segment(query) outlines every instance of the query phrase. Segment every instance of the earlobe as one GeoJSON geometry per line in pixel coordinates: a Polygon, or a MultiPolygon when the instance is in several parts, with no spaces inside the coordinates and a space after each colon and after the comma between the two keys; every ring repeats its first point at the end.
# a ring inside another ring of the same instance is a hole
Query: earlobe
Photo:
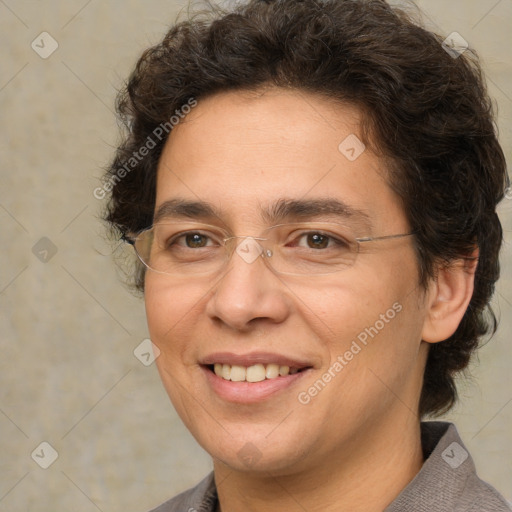
{"type": "Polygon", "coordinates": [[[436,278],[431,284],[427,294],[426,315],[422,333],[422,340],[429,343],[436,343],[446,340],[455,332],[466,311],[473,294],[474,284],[474,278],[478,262],[478,249],[475,249],[470,258],[457,260],[445,266],[439,268],[436,278]]]}

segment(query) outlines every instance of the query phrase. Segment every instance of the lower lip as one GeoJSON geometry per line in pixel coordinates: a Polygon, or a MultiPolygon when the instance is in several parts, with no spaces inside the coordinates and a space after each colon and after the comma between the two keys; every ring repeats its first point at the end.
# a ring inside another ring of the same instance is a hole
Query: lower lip
{"type": "Polygon", "coordinates": [[[305,370],[292,375],[282,376],[272,379],[266,379],[259,382],[251,383],[246,381],[240,382],[229,381],[217,376],[213,371],[206,367],[202,368],[211,387],[216,394],[223,399],[230,402],[244,404],[257,403],[263,401],[273,395],[290,387],[304,376],[310,370],[305,370]]]}

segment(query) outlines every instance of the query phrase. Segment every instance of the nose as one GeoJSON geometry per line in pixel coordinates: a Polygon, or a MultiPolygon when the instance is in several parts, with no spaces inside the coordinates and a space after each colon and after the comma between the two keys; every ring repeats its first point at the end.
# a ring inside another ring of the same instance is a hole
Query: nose
{"type": "Polygon", "coordinates": [[[265,264],[265,250],[255,238],[246,237],[239,241],[231,256],[229,265],[213,290],[208,302],[206,311],[209,317],[237,331],[249,331],[258,325],[266,323],[273,324],[281,323],[289,316],[291,309],[291,301],[281,277],[272,272],[270,268],[265,264]]]}

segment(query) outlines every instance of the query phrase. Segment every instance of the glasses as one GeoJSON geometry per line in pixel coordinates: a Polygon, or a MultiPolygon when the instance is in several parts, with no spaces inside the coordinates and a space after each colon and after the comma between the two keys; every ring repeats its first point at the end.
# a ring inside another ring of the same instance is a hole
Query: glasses
{"type": "Polygon", "coordinates": [[[252,264],[259,259],[263,260],[271,269],[280,274],[295,275],[321,275],[335,273],[353,266],[359,254],[373,242],[380,242],[412,236],[414,233],[396,234],[374,237],[356,237],[350,228],[340,223],[318,222],[301,222],[275,225],[265,230],[260,237],[244,236],[231,236],[224,230],[216,226],[193,222],[160,222],[135,235],[124,235],[124,240],[133,246],[140,261],[149,269],[156,272],[176,276],[189,276],[214,274],[226,267],[234,252],[248,264],[252,264]]]}

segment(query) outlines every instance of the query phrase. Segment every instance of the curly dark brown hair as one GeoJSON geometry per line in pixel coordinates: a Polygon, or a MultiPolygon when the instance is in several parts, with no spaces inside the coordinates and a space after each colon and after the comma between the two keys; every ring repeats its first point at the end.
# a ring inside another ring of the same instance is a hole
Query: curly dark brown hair
{"type": "MultiPolygon", "coordinates": [[[[118,111],[128,130],[105,177],[107,190],[113,191],[104,217],[117,234],[140,231],[152,224],[158,161],[168,133],[161,135],[161,125],[171,129],[169,122],[191,98],[198,100],[219,92],[231,90],[254,90],[267,86],[298,89],[357,106],[363,114],[363,141],[391,163],[390,184],[400,197],[408,220],[415,233],[420,283],[426,289],[438,266],[460,258],[469,258],[477,246],[480,251],[472,300],[457,330],[448,340],[430,346],[420,403],[419,415],[444,413],[453,406],[457,398],[454,376],[467,366],[483,335],[495,333],[497,322],[489,304],[499,272],[499,254],[503,232],[495,210],[506,188],[506,163],[495,132],[492,107],[475,51],[469,50],[460,55],[442,47],[443,38],[423,28],[407,14],[381,0],[251,0],[228,10],[212,5],[173,25],[161,43],[144,51],[127,84],[118,97],[118,111]],[[140,151],[150,141],[151,150],[140,151]]],[[[136,285],[143,291],[145,271],[140,266],[136,273],[136,285]]]]}

